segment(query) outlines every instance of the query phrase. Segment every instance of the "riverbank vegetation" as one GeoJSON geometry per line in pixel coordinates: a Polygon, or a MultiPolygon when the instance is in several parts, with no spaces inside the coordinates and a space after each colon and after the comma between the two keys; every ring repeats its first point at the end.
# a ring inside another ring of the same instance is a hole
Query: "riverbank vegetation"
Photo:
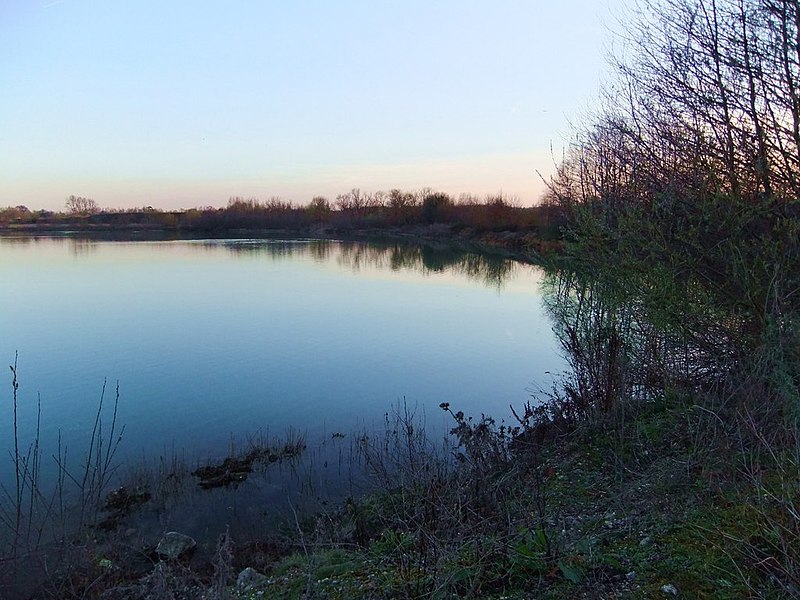
{"type": "MultiPolygon", "coordinates": [[[[800,138],[798,2],[761,0],[709,2],[651,2],[631,40],[630,57],[619,64],[619,74],[603,114],[584,131],[553,182],[551,192],[569,212],[562,294],[571,298],[560,310],[568,326],[563,331],[574,369],[564,389],[565,399],[578,416],[598,424],[615,422],[619,412],[648,414],[660,403],[668,415],[677,410],[694,416],[677,431],[660,431],[687,451],[686,475],[704,482],[697,507],[705,520],[689,520],[681,535],[706,539],[709,566],[719,573],[728,558],[727,580],[743,583],[742,595],[789,596],[800,594],[800,522],[797,511],[800,440],[798,421],[800,373],[800,219],[800,138]],[[695,439],[680,439],[689,431],[695,439]]],[[[639,418],[621,432],[621,441],[633,447],[639,418]]],[[[631,456],[622,463],[638,470],[642,457],[631,456]]]]}
{"type": "Polygon", "coordinates": [[[287,232],[318,237],[361,234],[382,235],[392,234],[428,238],[458,238],[534,252],[548,252],[558,247],[562,217],[559,207],[552,203],[529,207],[518,206],[517,201],[502,194],[491,195],[483,199],[468,194],[455,199],[447,194],[428,189],[410,192],[394,189],[388,192],[366,192],[356,188],[333,199],[314,197],[305,207],[276,197],[265,201],[254,198],[231,197],[224,208],[207,207],[176,211],[163,211],[151,207],[119,210],[99,209],[93,199],[71,196],[66,200],[66,212],[32,211],[23,206],[0,209],[0,231],[23,233],[56,233],[65,231],[97,233],[108,232],[155,231],[184,235],[221,235],[246,232],[287,232]]]}

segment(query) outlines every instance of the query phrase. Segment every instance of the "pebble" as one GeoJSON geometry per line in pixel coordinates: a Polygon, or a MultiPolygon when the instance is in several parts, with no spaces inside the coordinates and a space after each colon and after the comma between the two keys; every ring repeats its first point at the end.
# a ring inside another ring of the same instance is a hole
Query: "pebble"
{"type": "Polygon", "coordinates": [[[676,587],[672,584],[667,584],[661,587],[662,594],[663,593],[667,595],[677,596],[680,594],[679,593],[676,587]]]}

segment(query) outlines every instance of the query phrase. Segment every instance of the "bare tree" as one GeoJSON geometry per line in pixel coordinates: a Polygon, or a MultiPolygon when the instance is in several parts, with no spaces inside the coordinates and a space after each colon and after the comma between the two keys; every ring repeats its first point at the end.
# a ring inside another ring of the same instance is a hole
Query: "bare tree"
{"type": "Polygon", "coordinates": [[[83,215],[95,214],[100,210],[94,199],[71,195],[65,200],[65,207],[68,212],[72,214],[83,215]]]}
{"type": "Polygon", "coordinates": [[[800,79],[800,13],[798,0],[643,0],[637,23],[625,39],[628,53],[615,64],[619,76],[607,92],[607,106],[595,125],[582,132],[555,179],[557,195],[583,201],[600,201],[610,206],[626,200],[648,203],[666,192],[688,201],[701,195],[724,195],[732,199],[786,203],[800,196],[800,101],[797,84],[800,79]]]}
{"type": "Polygon", "coordinates": [[[322,221],[328,218],[332,210],[330,203],[327,198],[320,196],[315,196],[309,203],[306,208],[306,211],[313,220],[318,221],[322,221]]]}

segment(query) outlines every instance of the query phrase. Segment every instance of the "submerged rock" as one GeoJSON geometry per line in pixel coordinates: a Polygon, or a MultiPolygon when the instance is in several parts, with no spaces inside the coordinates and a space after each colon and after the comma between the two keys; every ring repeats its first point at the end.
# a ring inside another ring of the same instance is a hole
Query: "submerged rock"
{"type": "Polygon", "coordinates": [[[199,486],[204,489],[209,489],[237,484],[246,480],[251,472],[253,463],[259,456],[256,452],[252,452],[245,456],[240,458],[228,457],[222,463],[199,468],[191,474],[199,478],[199,486]]]}
{"type": "Polygon", "coordinates": [[[121,521],[141,505],[147,502],[151,499],[151,494],[146,488],[138,488],[130,492],[126,487],[123,486],[111,491],[107,496],[103,509],[108,513],[104,519],[98,523],[98,528],[108,531],[114,530],[119,526],[121,521]]]}
{"type": "Polygon", "coordinates": [[[147,489],[143,488],[138,488],[131,492],[123,486],[111,491],[107,496],[104,510],[128,514],[136,507],[147,502],[151,499],[151,495],[147,489]]]}
{"type": "Polygon", "coordinates": [[[269,448],[265,446],[255,446],[246,454],[239,456],[233,456],[226,458],[220,463],[201,467],[191,473],[199,479],[198,484],[202,489],[211,489],[221,487],[235,486],[245,481],[253,470],[254,462],[270,463],[295,458],[306,449],[302,439],[295,442],[288,442],[282,447],[269,448]]]}
{"type": "Polygon", "coordinates": [[[187,556],[193,552],[196,547],[196,541],[189,536],[174,531],[165,533],[156,547],[156,554],[161,558],[169,560],[175,560],[187,556]]]}

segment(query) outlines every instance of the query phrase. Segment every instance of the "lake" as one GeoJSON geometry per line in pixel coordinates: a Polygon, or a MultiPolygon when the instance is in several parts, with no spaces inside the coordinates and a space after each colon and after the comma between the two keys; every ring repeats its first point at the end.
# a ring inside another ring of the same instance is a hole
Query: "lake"
{"type": "MultiPolygon", "coordinates": [[[[48,458],[59,435],[73,457],[82,455],[105,380],[107,407],[118,381],[120,393],[118,422],[125,425],[119,460],[181,450],[197,458],[225,455],[230,440],[262,432],[277,436],[293,428],[309,440],[329,438],[333,433],[380,427],[385,414],[403,400],[424,417],[431,431],[445,431],[450,424],[438,404],[448,401],[454,410],[509,419],[509,405],[522,406],[538,388],[549,388],[553,373],[564,367],[542,300],[542,271],[534,266],[441,245],[303,240],[251,239],[147,241],[109,241],[63,237],[0,237],[0,360],[10,365],[18,351],[20,437],[26,448],[35,431],[37,398],[41,398],[41,438],[48,458]]],[[[11,373],[3,367],[0,428],[1,451],[13,448],[11,373]]],[[[0,476],[8,483],[13,464],[0,460],[0,476]]]]}

